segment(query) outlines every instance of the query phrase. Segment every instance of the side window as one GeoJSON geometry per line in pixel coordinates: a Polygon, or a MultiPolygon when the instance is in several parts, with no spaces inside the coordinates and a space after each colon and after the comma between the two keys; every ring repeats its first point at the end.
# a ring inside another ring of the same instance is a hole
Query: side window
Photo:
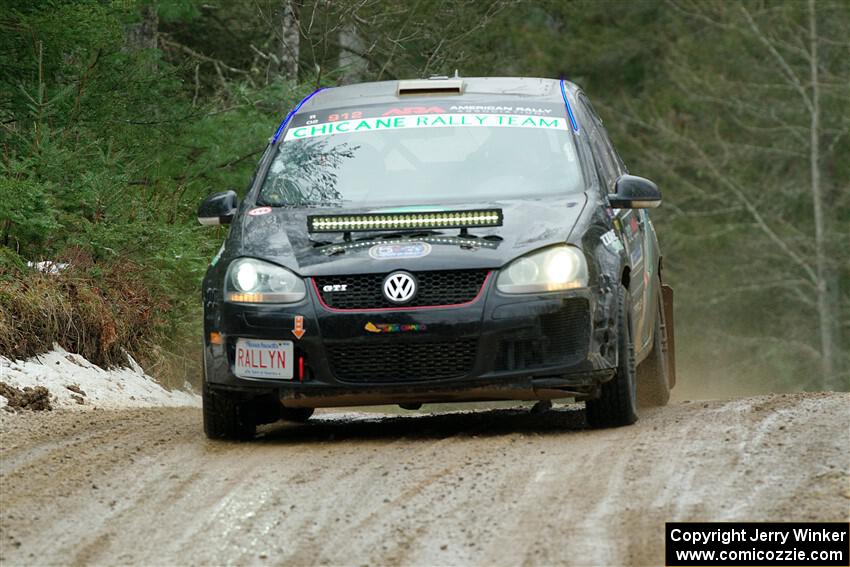
{"type": "Polygon", "coordinates": [[[596,159],[602,176],[609,192],[613,192],[617,178],[627,170],[612,145],[608,133],[589,100],[584,93],[579,93],[579,101],[584,108],[586,114],[590,117],[592,125],[590,137],[596,159]]]}

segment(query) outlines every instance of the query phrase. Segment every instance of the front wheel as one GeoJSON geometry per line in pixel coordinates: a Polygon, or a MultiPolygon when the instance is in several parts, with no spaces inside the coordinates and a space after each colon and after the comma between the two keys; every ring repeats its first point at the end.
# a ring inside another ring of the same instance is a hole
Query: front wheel
{"type": "Polygon", "coordinates": [[[239,394],[234,392],[214,390],[204,380],[202,395],[204,432],[209,439],[247,440],[253,437],[256,431],[257,418],[254,405],[250,401],[242,399],[239,394]]]}
{"type": "Polygon", "coordinates": [[[615,377],[602,385],[600,398],[586,401],[586,411],[588,424],[595,428],[617,427],[632,424],[637,420],[637,401],[635,371],[635,358],[630,319],[630,300],[627,289],[621,285],[619,290],[618,309],[618,365],[615,377]]]}

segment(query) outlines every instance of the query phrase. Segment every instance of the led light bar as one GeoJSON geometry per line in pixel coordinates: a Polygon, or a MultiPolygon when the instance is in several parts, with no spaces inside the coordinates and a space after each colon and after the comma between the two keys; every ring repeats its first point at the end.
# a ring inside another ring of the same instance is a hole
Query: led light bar
{"type": "Polygon", "coordinates": [[[472,210],[406,213],[385,213],[346,215],[318,215],[308,216],[308,230],[313,233],[326,232],[359,232],[379,230],[393,230],[397,231],[451,228],[493,227],[502,225],[503,218],[502,209],[488,209],[486,210],[472,210]]]}

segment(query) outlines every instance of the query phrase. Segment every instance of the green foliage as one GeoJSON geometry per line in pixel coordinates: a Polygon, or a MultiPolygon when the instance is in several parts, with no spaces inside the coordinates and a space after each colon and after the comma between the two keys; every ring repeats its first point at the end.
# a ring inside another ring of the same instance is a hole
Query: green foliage
{"type": "MultiPolygon", "coordinates": [[[[405,2],[398,0],[300,0],[292,3],[300,19],[296,75],[284,75],[281,70],[281,0],[234,2],[222,0],[0,0],[0,336],[0,351],[25,355],[64,339],[70,348],[94,348],[56,331],[53,305],[73,311],[93,329],[121,329],[102,360],[112,363],[122,347],[144,358],[160,373],[186,366],[198,341],[199,281],[225,233],[198,227],[193,215],[206,194],[232,187],[244,190],[266,141],[290,107],[315,88],[353,81],[417,77],[431,74],[565,76],[587,89],[632,172],[657,179],[665,192],[665,206],[653,215],[665,253],[665,277],[678,288],[680,368],[686,381],[728,385],[757,373],[768,388],[814,388],[809,369],[818,364],[819,348],[811,275],[778,247],[732,190],[737,186],[781,241],[811,264],[813,221],[805,131],[809,117],[796,92],[748,21],[747,10],[766,39],[775,43],[806,89],[811,89],[806,66],[807,2],[732,2],[584,0],[405,2]],[[57,278],[25,267],[40,260],[70,261],[73,269],[57,278]],[[147,309],[143,325],[131,297],[142,297],[147,309]],[[117,291],[117,273],[128,279],[128,289],[117,291]],[[24,321],[37,338],[19,334],[24,321]],[[141,324],[138,336],[125,330],[141,324]]],[[[850,23],[845,1],[817,1],[822,89],[823,154],[820,159],[826,201],[830,259],[845,257],[850,206],[850,155],[847,39],[850,23]]],[[[850,269],[836,261],[828,266],[839,309],[850,314],[850,269]]],[[[850,319],[838,317],[840,348],[849,351],[850,319]]]]}
{"type": "Polygon", "coordinates": [[[26,248],[42,246],[48,231],[56,229],[60,226],[55,218],[55,213],[47,190],[39,183],[31,179],[18,177],[14,172],[26,169],[22,164],[15,162],[10,164],[0,181],[0,241],[4,245],[20,250],[23,244],[26,248]]]}
{"type": "MultiPolygon", "coordinates": [[[[48,3],[20,3],[9,7],[12,21],[4,20],[0,42],[2,149],[0,188],[0,231],[4,337],[3,354],[21,356],[49,347],[55,340],[105,363],[120,362],[120,348],[142,358],[156,351],[156,344],[171,344],[170,352],[184,350],[173,342],[182,335],[197,343],[199,281],[222,236],[202,229],[193,218],[198,203],[207,193],[232,185],[245,185],[258,152],[286,102],[283,96],[270,105],[271,93],[232,84],[197,101],[182,81],[182,61],[166,61],[159,50],[126,48],[124,34],[146,4],[56,1],[48,3]],[[95,328],[116,329],[115,341],[93,350],[82,335],[63,335],[54,324],[57,312],[49,306],[63,306],[62,313],[92,324],[74,327],[106,336],[95,328]],[[25,267],[25,261],[66,261],[73,265],[67,276],[47,277],[25,267]],[[129,277],[132,271],[131,298],[113,292],[117,272],[129,277]],[[150,295],[143,325],[131,300],[143,292],[150,295]],[[113,309],[91,319],[98,305],[113,305],[113,309]],[[119,330],[137,328],[139,336],[119,330]]],[[[196,2],[185,2],[182,12],[169,5],[167,17],[175,20],[196,16],[196,2]]]]}

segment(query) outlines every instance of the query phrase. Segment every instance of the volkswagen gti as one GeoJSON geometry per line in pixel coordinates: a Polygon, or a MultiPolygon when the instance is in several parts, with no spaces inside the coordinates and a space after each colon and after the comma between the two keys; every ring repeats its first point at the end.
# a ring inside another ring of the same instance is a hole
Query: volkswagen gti
{"type": "Polygon", "coordinates": [[[662,285],[660,248],[647,209],[660,205],[661,193],[650,180],[629,175],[586,95],[573,83],[544,78],[439,78],[357,84],[316,91],[290,112],[269,142],[242,201],[233,190],[212,195],[201,204],[197,217],[203,225],[230,224],[229,235],[204,276],[203,416],[206,434],[212,438],[251,438],[259,424],[280,420],[306,421],[316,408],[384,404],[416,410],[422,403],[506,400],[584,399],[590,426],[607,428],[635,422],[639,404],[665,404],[674,381],[672,289],[662,285]]]}

